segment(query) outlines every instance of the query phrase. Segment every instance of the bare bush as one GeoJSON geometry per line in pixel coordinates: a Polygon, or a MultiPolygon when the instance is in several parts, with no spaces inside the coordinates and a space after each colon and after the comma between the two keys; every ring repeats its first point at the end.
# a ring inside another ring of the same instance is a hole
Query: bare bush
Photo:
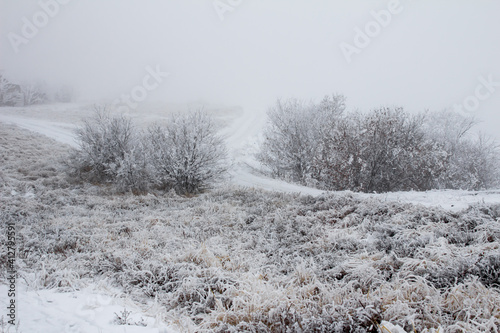
{"type": "Polygon", "coordinates": [[[361,190],[368,192],[384,192],[398,190],[427,190],[434,187],[436,178],[440,175],[443,170],[444,160],[446,155],[439,145],[433,143],[426,136],[422,127],[424,119],[421,115],[412,116],[404,112],[403,108],[381,108],[373,111],[361,118],[360,147],[363,167],[361,171],[361,190]]]}
{"type": "Polygon", "coordinates": [[[321,138],[323,133],[328,130],[328,125],[332,126],[336,119],[341,115],[345,108],[344,97],[340,95],[333,95],[324,98],[319,104],[305,103],[296,99],[278,100],[275,106],[268,111],[269,125],[264,134],[265,138],[258,159],[272,171],[273,175],[289,179],[298,182],[306,182],[315,171],[313,161],[319,150],[318,142],[321,138]]]}
{"type": "Polygon", "coordinates": [[[221,179],[227,169],[225,162],[227,154],[223,140],[217,133],[217,129],[213,120],[202,110],[185,115],[179,114],[173,115],[166,126],[154,126],[149,129],[148,142],[150,152],[149,157],[153,172],[153,178],[156,184],[165,189],[174,188],[179,194],[196,193],[207,189],[215,182],[221,179]]]}
{"type": "Polygon", "coordinates": [[[143,191],[147,186],[147,170],[144,150],[138,136],[135,132],[130,119],[123,116],[111,116],[105,107],[96,106],[94,116],[84,120],[83,124],[76,132],[79,147],[72,153],[69,163],[73,175],[85,180],[96,183],[115,183],[121,191],[143,191]]]}
{"type": "Polygon", "coordinates": [[[47,93],[45,92],[42,84],[28,84],[21,85],[21,89],[23,98],[23,104],[26,106],[38,104],[46,102],[48,99],[47,93]]]}
{"type": "Polygon", "coordinates": [[[477,122],[473,119],[448,112],[410,115],[401,108],[378,108],[366,114],[358,113],[344,114],[344,97],[335,95],[326,98],[318,105],[305,103],[295,100],[280,101],[268,112],[269,123],[258,159],[271,170],[274,176],[329,190],[352,190],[368,192],[382,192],[404,190],[427,190],[435,188],[470,189],[483,189],[499,186],[499,151],[495,141],[484,137],[472,139],[469,132],[477,122]]]}
{"type": "Polygon", "coordinates": [[[445,171],[442,173],[437,182],[439,188],[460,189],[478,190],[496,187],[500,186],[500,175],[499,171],[500,159],[499,147],[496,141],[492,138],[481,135],[474,136],[471,132],[472,128],[479,122],[473,117],[467,117],[454,112],[448,110],[429,114],[426,124],[426,130],[429,137],[440,145],[443,146],[447,154],[445,171]]]}

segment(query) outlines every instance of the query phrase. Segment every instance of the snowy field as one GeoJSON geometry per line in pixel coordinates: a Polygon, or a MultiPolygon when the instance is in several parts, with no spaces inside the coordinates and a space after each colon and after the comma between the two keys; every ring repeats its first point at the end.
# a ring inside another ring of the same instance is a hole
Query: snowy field
{"type": "MultiPolygon", "coordinates": [[[[18,330],[25,332],[286,332],[410,332],[498,332],[500,323],[500,191],[450,191],[404,192],[380,194],[329,193],[268,178],[261,174],[253,157],[264,120],[263,114],[235,109],[212,112],[220,121],[232,158],[231,178],[217,189],[190,199],[172,194],[116,195],[107,187],[75,184],[60,171],[69,147],[75,144],[72,130],[86,111],[86,106],[60,104],[51,106],[0,109],[0,220],[3,230],[7,222],[16,223],[18,279],[18,330]]],[[[161,121],[169,112],[155,111],[145,116],[138,112],[130,115],[147,123],[161,121]]],[[[7,295],[5,263],[2,259],[0,294],[7,295]]],[[[0,326],[0,332],[16,332],[7,326],[0,326]]],[[[5,244],[6,232],[2,231],[0,238],[5,244]]],[[[2,309],[8,301],[2,296],[2,309]]],[[[7,257],[3,246],[1,259],[7,257]]]]}

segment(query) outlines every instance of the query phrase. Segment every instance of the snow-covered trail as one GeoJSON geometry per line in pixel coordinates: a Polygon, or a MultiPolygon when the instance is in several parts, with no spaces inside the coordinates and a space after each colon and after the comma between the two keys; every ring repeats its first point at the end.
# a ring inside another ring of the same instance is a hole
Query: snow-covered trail
{"type": "Polygon", "coordinates": [[[271,191],[275,191],[316,195],[324,194],[324,191],[316,189],[289,183],[268,177],[262,174],[259,170],[262,166],[256,161],[255,155],[258,151],[259,137],[266,122],[266,113],[256,108],[245,110],[230,122],[229,126],[223,129],[221,133],[226,140],[230,159],[232,163],[230,171],[231,181],[235,184],[246,187],[263,189],[271,191]]]}
{"type": "Polygon", "coordinates": [[[72,124],[57,122],[46,120],[34,119],[22,116],[17,116],[7,115],[0,113],[0,121],[4,123],[17,125],[19,127],[44,135],[62,143],[75,147],[76,145],[74,130],[76,126],[72,124]]]}

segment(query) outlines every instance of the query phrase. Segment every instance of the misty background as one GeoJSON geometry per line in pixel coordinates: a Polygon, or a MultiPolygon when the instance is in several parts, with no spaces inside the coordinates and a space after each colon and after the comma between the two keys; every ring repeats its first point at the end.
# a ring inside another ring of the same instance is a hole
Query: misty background
{"type": "MultiPolygon", "coordinates": [[[[371,11],[387,10],[389,1],[263,0],[222,1],[204,0],[163,1],[159,0],[73,0],[59,6],[58,12],[25,44],[19,44],[17,53],[8,37],[13,33],[22,36],[23,17],[33,22],[33,16],[42,10],[39,1],[0,0],[0,68],[12,81],[43,81],[50,85],[70,84],[75,87],[80,101],[113,101],[143,82],[147,67],[158,68],[170,74],[155,90],[148,93],[147,102],[182,103],[197,102],[241,107],[262,114],[280,97],[319,100],[326,94],[341,93],[346,96],[348,110],[366,110],[381,106],[401,106],[411,112],[449,108],[475,93],[481,76],[500,83],[499,1],[434,0],[400,1],[401,12],[391,17],[391,22],[347,63],[340,47],[341,42],[353,44],[356,27],[363,29],[367,23],[374,20],[371,11]],[[222,3],[232,7],[221,16],[213,5],[222,3]]],[[[500,126],[500,86],[471,113],[483,121],[478,128],[495,136],[500,126]]]]}

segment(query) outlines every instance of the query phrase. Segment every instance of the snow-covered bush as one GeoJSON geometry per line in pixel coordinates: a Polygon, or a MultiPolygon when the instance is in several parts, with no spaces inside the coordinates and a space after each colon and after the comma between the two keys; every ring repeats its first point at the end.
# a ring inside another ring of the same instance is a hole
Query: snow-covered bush
{"type": "Polygon", "coordinates": [[[438,178],[437,183],[440,188],[477,190],[482,189],[492,188],[500,186],[500,158],[499,145],[494,139],[481,135],[475,136],[471,134],[471,130],[478,122],[472,117],[467,117],[452,111],[445,110],[440,112],[429,113],[425,124],[426,132],[431,139],[443,147],[447,155],[444,172],[438,178]]]}
{"type": "Polygon", "coordinates": [[[173,115],[165,126],[157,125],[150,128],[148,137],[149,153],[148,158],[153,170],[152,175],[154,180],[161,188],[168,189],[173,188],[179,193],[187,194],[200,192],[210,187],[223,176],[227,168],[226,163],[226,149],[223,140],[217,133],[217,129],[212,118],[201,110],[187,114],[179,114],[173,115]]]}
{"type": "Polygon", "coordinates": [[[434,187],[436,179],[443,170],[446,155],[439,145],[430,141],[422,130],[423,116],[410,116],[399,108],[381,108],[366,114],[354,113],[337,119],[336,123],[321,134],[319,141],[320,150],[314,160],[315,176],[323,188],[333,190],[343,190],[348,189],[369,192],[375,191],[380,192],[411,189],[424,190],[434,187]]]}
{"type": "Polygon", "coordinates": [[[284,178],[291,178],[291,180],[300,182],[304,180],[305,174],[310,170],[312,139],[313,129],[309,124],[312,112],[312,107],[295,100],[282,101],[278,100],[275,107],[271,108],[268,112],[268,116],[270,120],[270,125],[265,134],[265,140],[261,148],[261,152],[258,157],[262,163],[271,169],[273,175],[284,178]]]}
{"type": "Polygon", "coordinates": [[[103,107],[96,107],[94,116],[84,120],[83,126],[77,129],[78,149],[74,150],[67,163],[71,175],[90,182],[114,184],[121,191],[141,192],[152,186],[165,190],[175,189],[178,193],[187,194],[199,193],[208,188],[223,177],[226,170],[226,150],[223,140],[218,134],[214,121],[205,113],[200,111],[183,115],[179,114],[172,116],[167,124],[163,126],[157,125],[150,127],[148,134],[142,134],[134,129],[131,119],[121,116],[113,116],[103,107]]]}
{"type": "Polygon", "coordinates": [[[76,130],[78,148],[74,150],[69,159],[68,163],[70,174],[94,183],[115,183],[120,191],[142,191],[146,189],[148,184],[147,166],[145,152],[138,134],[134,129],[131,120],[123,116],[112,116],[105,107],[95,106],[94,116],[83,120],[83,125],[76,130]]]}
{"type": "Polygon", "coordinates": [[[258,159],[268,168],[274,176],[329,190],[351,190],[369,192],[382,192],[404,190],[427,190],[437,188],[470,189],[483,189],[500,186],[500,156],[497,144],[493,140],[482,137],[474,141],[467,133],[475,124],[474,120],[452,113],[421,114],[410,115],[401,108],[378,108],[366,114],[357,112],[344,114],[344,97],[335,95],[326,98],[319,104],[306,104],[294,99],[279,102],[268,112],[269,122],[258,159]]]}
{"type": "Polygon", "coordinates": [[[341,115],[345,108],[345,98],[340,95],[332,95],[324,98],[319,104],[305,103],[296,99],[278,100],[275,106],[268,110],[269,125],[264,134],[265,140],[258,155],[258,159],[271,170],[274,176],[290,179],[297,182],[306,182],[312,175],[314,166],[313,162],[320,148],[318,143],[324,133],[329,131],[335,124],[336,119],[341,115]]]}
{"type": "Polygon", "coordinates": [[[446,154],[439,146],[428,139],[422,129],[423,117],[419,115],[413,116],[408,114],[401,108],[383,108],[374,110],[360,119],[361,123],[361,138],[360,146],[362,166],[361,171],[361,190],[368,192],[383,192],[401,190],[426,190],[435,187],[435,182],[443,170],[446,154]]]}

